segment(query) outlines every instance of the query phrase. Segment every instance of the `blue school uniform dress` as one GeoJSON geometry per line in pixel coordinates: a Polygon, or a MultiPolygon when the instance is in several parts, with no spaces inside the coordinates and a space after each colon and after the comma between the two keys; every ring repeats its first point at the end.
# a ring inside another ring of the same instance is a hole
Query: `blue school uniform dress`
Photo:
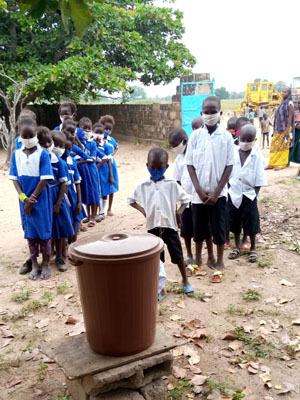
{"type": "MultiPolygon", "coordinates": [[[[76,135],[81,143],[84,144],[84,132],[81,128],[77,127],[76,130],[76,135]]],[[[54,130],[58,130],[61,131],[62,129],[62,124],[60,124],[60,125],[54,128],[54,130]]]]}
{"type": "MultiPolygon", "coordinates": [[[[94,163],[88,164],[91,178],[91,180],[87,193],[87,205],[90,204],[97,203],[98,207],[100,204],[101,192],[100,187],[99,176],[97,167],[95,162],[94,163]]],[[[97,147],[95,141],[92,139],[86,141],[85,146],[85,153],[96,162],[96,151],[97,147]]]]}
{"type": "MultiPolygon", "coordinates": [[[[71,211],[65,197],[63,197],[59,213],[57,217],[53,217],[52,235],[52,239],[58,239],[63,238],[70,237],[74,235],[74,230],[72,224],[72,220],[71,211]]],[[[52,204],[55,205],[59,196],[60,186],[61,183],[68,183],[67,170],[66,164],[64,162],[60,157],[58,157],[53,153],[50,154],[51,163],[53,171],[54,178],[49,184],[52,196],[52,204]]]]}
{"type": "MultiPolygon", "coordinates": [[[[77,165],[79,173],[81,177],[80,188],[81,186],[81,191],[82,203],[86,205],[88,205],[87,201],[89,200],[88,193],[89,189],[92,185],[92,180],[89,167],[87,163],[83,164],[79,164],[77,165]]],[[[77,162],[83,160],[92,160],[92,158],[83,151],[80,147],[75,144],[74,144],[71,152],[71,156],[73,156],[76,161],[77,162]]]]}
{"type": "Polygon", "coordinates": [[[107,146],[108,144],[108,151],[111,164],[112,168],[114,183],[113,185],[109,184],[110,187],[108,195],[119,191],[119,179],[118,175],[117,164],[113,155],[114,151],[114,150],[118,148],[118,144],[112,136],[107,136],[106,141],[107,146]]]}
{"type": "Polygon", "coordinates": [[[17,136],[19,137],[16,137],[15,142],[15,150],[21,149],[23,145],[21,141],[21,136],[17,136]]]}
{"type": "MultiPolygon", "coordinates": [[[[13,154],[12,157],[9,179],[18,181],[24,193],[29,197],[31,196],[40,180],[52,180],[54,176],[52,170],[48,152],[38,145],[37,148],[32,154],[28,155],[21,149],[16,150],[13,154]]],[[[49,185],[47,185],[37,198],[37,202],[33,207],[31,211],[31,215],[27,216],[24,212],[24,203],[19,201],[22,225],[25,239],[51,239],[52,229],[52,219],[53,213],[52,200],[49,185]]]]}
{"type": "Polygon", "coordinates": [[[62,158],[66,162],[68,170],[68,179],[70,180],[70,184],[68,187],[68,198],[70,202],[71,206],[72,219],[73,223],[77,222],[77,223],[81,221],[86,216],[83,207],[80,214],[76,214],[77,202],[78,201],[76,188],[76,184],[80,184],[81,178],[77,167],[77,163],[75,159],[66,151],[62,158]]]}
{"type": "MultiPolygon", "coordinates": [[[[108,164],[107,162],[100,166],[98,170],[100,186],[101,186],[101,193],[102,197],[105,197],[110,194],[110,186],[109,179],[110,173],[108,164]]],[[[97,150],[96,155],[97,153],[96,163],[100,163],[102,160],[111,158],[110,157],[110,146],[103,142],[97,147],[97,150]]]]}

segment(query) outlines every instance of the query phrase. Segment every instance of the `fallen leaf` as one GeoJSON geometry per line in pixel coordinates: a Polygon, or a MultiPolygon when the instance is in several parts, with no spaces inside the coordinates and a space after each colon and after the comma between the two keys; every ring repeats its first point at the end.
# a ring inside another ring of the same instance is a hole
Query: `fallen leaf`
{"type": "Polygon", "coordinates": [[[173,376],[178,379],[182,379],[186,377],[187,373],[186,369],[175,366],[173,366],[173,376]]]}
{"type": "Polygon", "coordinates": [[[225,335],[222,339],[223,340],[236,340],[237,338],[237,336],[233,334],[229,333],[225,335]]]}
{"type": "Polygon", "coordinates": [[[271,381],[268,381],[264,383],[264,387],[265,386],[269,389],[273,388],[272,387],[272,385],[271,381]]]}
{"type": "Polygon", "coordinates": [[[204,384],[207,380],[207,376],[199,375],[192,377],[191,383],[195,386],[200,386],[204,385],[204,384]]]}
{"type": "Polygon", "coordinates": [[[208,335],[206,331],[202,329],[197,329],[193,335],[192,334],[192,338],[196,339],[207,338],[208,335]]]}
{"type": "Polygon", "coordinates": [[[179,333],[173,333],[173,336],[176,338],[180,338],[183,336],[179,333]]]}
{"type": "Polygon", "coordinates": [[[0,346],[0,348],[2,348],[6,347],[10,344],[13,339],[11,338],[7,338],[9,339],[4,340],[3,344],[0,346]]]}
{"type": "Polygon", "coordinates": [[[291,383],[287,382],[283,382],[283,389],[278,393],[279,395],[289,393],[291,391],[295,391],[295,385],[291,383]]]}
{"type": "Polygon", "coordinates": [[[18,376],[14,377],[7,381],[6,386],[8,388],[10,388],[19,384],[22,383],[22,378],[18,376]]]}
{"type": "Polygon", "coordinates": [[[0,329],[0,334],[2,338],[14,338],[14,335],[10,330],[3,327],[1,328],[0,329]]]}
{"type": "Polygon", "coordinates": [[[194,386],[193,388],[193,392],[196,394],[198,394],[202,393],[203,390],[201,386],[194,386]]]}
{"type": "Polygon", "coordinates": [[[69,316],[65,323],[66,324],[71,324],[75,325],[78,321],[79,323],[79,320],[74,318],[75,317],[69,316]]]}
{"type": "Polygon", "coordinates": [[[198,319],[194,319],[190,321],[185,323],[188,326],[193,329],[194,328],[200,328],[201,326],[201,321],[198,319]]]}
{"type": "Polygon", "coordinates": [[[263,373],[265,374],[260,374],[259,376],[263,381],[264,383],[269,382],[272,380],[272,376],[268,373],[263,373]]]}
{"type": "Polygon", "coordinates": [[[283,304],[285,304],[289,302],[290,301],[286,298],[282,297],[278,299],[278,303],[282,305],[283,304]]]}
{"type": "Polygon", "coordinates": [[[282,388],[282,386],[280,385],[276,385],[273,387],[277,390],[281,390],[282,388]]]}
{"type": "Polygon", "coordinates": [[[246,326],[243,326],[245,334],[246,333],[252,333],[254,329],[253,327],[249,325],[244,325],[246,326]]]}
{"type": "Polygon", "coordinates": [[[248,364],[250,365],[248,366],[250,366],[255,369],[258,370],[259,368],[259,363],[252,362],[248,364]]]}
{"type": "Polygon", "coordinates": [[[284,286],[291,287],[295,286],[295,284],[288,281],[284,279],[283,278],[280,282],[280,284],[284,286]]]}
{"type": "Polygon", "coordinates": [[[249,373],[253,374],[257,374],[258,373],[258,369],[254,369],[253,367],[249,366],[248,365],[248,369],[247,369],[249,373]]]}
{"type": "Polygon", "coordinates": [[[237,372],[235,369],[229,367],[227,370],[229,373],[234,374],[237,372]]]}
{"type": "Polygon", "coordinates": [[[170,320],[175,322],[180,320],[181,318],[181,316],[176,314],[173,314],[170,318],[170,320]]]}
{"type": "Polygon", "coordinates": [[[176,357],[180,356],[184,354],[184,350],[182,346],[177,346],[179,347],[174,348],[172,351],[173,356],[176,357]]]}
{"type": "Polygon", "coordinates": [[[271,333],[269,330],[263,327],[262,326],[259,330],[261,334],[266,335],[270,335],[271,333]]]}
{"type": "Polygon", "coordinates": [[[186,307],[184,302],[182,301],[178,303],[177,302],[176,306],[181,309],[185,309],[186,307]]]}
{"type": "Polygon", "coordinates": [[[190,357],[189,362],[190,365],[195,365],[199,363],[200,361],[200,356],[198,355],[194,355],[190,357]]]}
{"type": "Polygon", "coordinates": [[[184,355],[189,357],[194,355],[198,355],[198,353],[196,349],[195,350],[193,346],[186,345],[183,349],[184,349],[184,355]]]}
{"type": "Polygon", "coordinates": [[[64,297],[66,301],[67,300],[71,299],[74,295],[70,293],[68,295],[67,293],[64,297]]]}
{"type": "Polygon", "coordinates": [[[85,328],[83,323],[81,324],[77,324],[75,328],[73,328],[75,329],[69,332],[69,336],[74,336],[78,335],[82,333],[85,333],[85,328]]]}
{"type": "Polygon", "coordinates": [[[49,323],[49,318],[44,318],[46,319],[41,320],[35,325],[37,329],[38,328],[41,329],[47,327],[49,323]]]}
{"type": "Polygon", "coordinates": [[[235,351],[241,348],[242,346],[243,348],[243,343],[241,341],[235,340],[231,342],[231,344],[230,342],[228,346],[231,350],[235,351]]]}
{"type": "Polygon", "coordinates": [[[260,367],[261,371],[265,372],[266,373],[270,373],[271,369],[270,371],[270,368],[264,365],[261,365],[260,367]]]}
{"type": "Polygon", "coordinates": [[[292,325],[299,326],[300,324],[300,318],[297,319],[293,321],[292,320],[292,325]]]}
{"type": "Polygon", "coordinates": [[[202,370],[201,372],[201,369],[193,365],[189,365],[191,366],[189,367],[191,372],[194,374],[201,374],[202,370]]]}

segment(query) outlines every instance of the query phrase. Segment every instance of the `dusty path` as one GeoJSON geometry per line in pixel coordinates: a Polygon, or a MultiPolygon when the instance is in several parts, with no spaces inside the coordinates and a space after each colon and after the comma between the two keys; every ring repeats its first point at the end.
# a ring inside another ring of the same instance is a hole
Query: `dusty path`
{"type": "MultiPolygon", "coordinates": [[[[196,397],[205,400],[208,394],[220,399],[222,393],[232,394],[228,398],[239,399],[237,389],[243,390],[247,400],[275,399],[286,381],[296,386],[285,395],[285,399],[299,399],[299,355],[300,327],[291,323],[300,318],[299,274],[300,257],[294,248],[300,253],[299,203],[300,183],[293,179],[298,166],[293,165],[288,169],[278,172],[268,171],[269,186],[261,191],[260,202],[262,233],[259,238],[259,264],[249,264],[246,255],[234,261],[226,260],[226,271],[224,281],[221,285],[209,284],[208,275],[190,278],[197,294],[193,299],[176,293],[180,279],[177,269],[167,259],[166,268],[169,281],[169,293],[165,301],[159,306],[158,321],[169,334],[178,337],[183,335],[189,339],[193,336],[198,345],[191,343],[190,348],[176,350],[176,365],[183,369],[174,372],[191,379],[201,370],[203,376],[210,376],[210,382],[201,387],[204,393],[196,397]],[[266,372],[269,367],[272,388],[266,388],[260,375],[266,372]],[[193,353],[199,354],[200,358],[192,372],[189,368],[192,357],[183,355],[193,353]],[[233,330],[238,341],[228,346],[231,342],[222,339],[224,335],[233,330]],[[183,327],[183,323],[199,318],[195,328],[183,327]],[[203,339],[197,339],[198,335],[193,332],[201,325],[203,339]],[[243,297],[249,288],[252,292],[245,296],[259,299],[248,301],[243,297]],[[283,279],[293,286],[284,286],[280,283],[283,279]],[[249,362],[253,363],[249,371],[249,362]],[[299,246],[294,245],[298,239],[299,246]]],[[[74,268],[63,274],[55,271],[52,264],[52,278],[48,281],[32,282],[17,273],[27,256],[27,247],[20,224],[17,196],[5,170],[0,169],[0,238],[0,399],[70,399],[64,387],[64,377],[59,368],[44,357],[38,350],[39,343],[66,335],[79,334],[83,326],[74,268]],[[65,324],[70,316],[80,320],[76,325],[65,324]],[[16,294],[21,294],[20,303],[11,297],[16,294]]],[[[139,181],[147,177],[146,162],[148,147],[122,143],[117,157],[121,189],[114,202],[114,217],[109,217],[88,232],[122,230],[145,230],[144,217],[126,204],[126,197],[139,181]]],[[[187,399],[195,396],[187,380],[179,381],[173,377],[169,377],[170,398],[187,399]],[[175,397],[179,392],[182,397],[175,397]]],[[[1,166],[5,155],[1,153],[1,166]]],[[[170,154],[172,165],[175,156],[170,154]]],[[[173,174],[171,164],[169,175],[173,174]]]]}

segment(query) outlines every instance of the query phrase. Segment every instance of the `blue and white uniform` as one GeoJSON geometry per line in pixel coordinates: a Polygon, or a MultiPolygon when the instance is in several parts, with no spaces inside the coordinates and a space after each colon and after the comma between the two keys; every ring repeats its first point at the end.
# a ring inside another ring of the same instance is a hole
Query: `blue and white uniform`
{"type": "Polygon", "coordinates": [[[19,136],[15,138],[15,150],[21,149],[23,145],[21,141],[21,136],[19,136]]]}
{"type": "MultiPolygon", "coordinates": [[[[84,132],[81,128],[77,127],[76,130],[76,135],[81,143],[84,144],[84,132]]],[[[54,128],[54,130],[58,130],[61,131],[62,129],[62,124],[60,124],[60,125],[54,128]]]]}
{"type": "MultiPolygon", "coordinates": [[[[98,170],[99,178],[101,189],[101,193],[102,197],[105,197],[110,194],[110,187],[109,178],[110,174],[108,162],[107,162],[100,166],[98,170]]],[[[98,163],[105,159],[110,159],[110,146],[103,142],[97,147],[97,153],[96,151],[97,156],[96,161],[98,163]]]]}
{"type": "MultiPolygon", "coordinates": [[[[38,145],[37,146],[36,150],[32,153],[28,155],[22,149],[18,149],[13,153],[9,177],[9,179],[18,181],[24,193],[30,198],[36,187],[41,180],[52,180],[54,176],[52,170],[48,152],[38,145]]],[[[24,237],[27,239],[51,239],[52,231],[52,219],[53,213],[52,200],[49,185],[47,185],[37,198],[37,202],[33,207],[31,211],[31,215],[27,216],[24,212],[24,203],[19,201],[22,224],[24,232],[24,237]]]]}
{"type": "Polygon", "coordinates": [[[104,141],[108,146],[108,156],[110,159],[112,170],[113,175],[114,183],[113,185],[109,184],[109,193],[107,194],[111,194],[119,191],[119,180],[117,166],[115,159],[113,155],[116,148],[117,149],[118,148],[118,144],[113,137],[109,135],[108,137],[104,139],[104,141]]]}
{"type": "MultiPolygon", "coordinates": [[[[74,235],[74,231],[72,223],[72,218],[70,206],[68,205],[65,197],[63,197],[59,213],[57,217],[53,217],[52,239],[57,239],[70,237],[74,235]]],[[[51,190],[52,196],[52,202],[54,206],[58,200],[60,189],[60,185],[63,183],[68,183],[67,170],[65,163],[60,157],[58,157],[53,153],[51,153],[50,158],[53,171],[54,178],[49,184],[51,190]]]]}
{"type": "MultiPolygon", "coordinates": [[[[97,203],[98,207],[100,204],[101,192],[100,187],[98,170],[96,166],[96,162],[88,164],[89,169],[91,178],[91,182],[89,182],[89,185],[87,193],[87,205],[90,204],[97,203]]],[[[90,139],[85,141],[85,152],[89,157],[95,161],[96,161],[96,153],[97,147],[95,141],[92,139],[90,139]]]]}
{"type": "MultiPolygon", "coordinates": [[[[80,182],[82,201],[83,204],[88,205],[87,201],[89,200],[88,195],[89,188],[92,184],[92,180],[89,167],[87,163],[83,163],[85,164],[79,164],[77,165],[79,173],[81,177],[81,182],[80,182]]],[[[83,160],[91,160],[91,157],[84,152],[80,147],[75,144],[74,144],[71,152],[71,156],[73,156],[76,161],[77,162],[83,160]]]]}

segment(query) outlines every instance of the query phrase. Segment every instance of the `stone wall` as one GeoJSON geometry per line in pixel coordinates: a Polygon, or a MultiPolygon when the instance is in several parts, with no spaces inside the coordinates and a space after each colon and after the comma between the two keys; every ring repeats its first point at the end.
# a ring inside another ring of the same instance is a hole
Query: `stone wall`
{"type": "MultiPolygon", "coordinates": [[[[107,114],[113,115],[116,123],[113,134],[116,138],[134,141],[139,140],[143,142],[163,143],[164,141],[168,140],[168,136],[171,130],[176,127],[181,127],[181,104],[174,102],[169,104],[162,104],[158,103],[148,104],[132,104],[84,105],[78,105],[77,120],[84,116],[89,117],[94,123],[98,121],[100,116],[107,114]]],[[[47,126],[51,129],[60,124],[58,113],[58,105],[42,105],[29,107],[36,112],[39,124],[47,126]]]]}

